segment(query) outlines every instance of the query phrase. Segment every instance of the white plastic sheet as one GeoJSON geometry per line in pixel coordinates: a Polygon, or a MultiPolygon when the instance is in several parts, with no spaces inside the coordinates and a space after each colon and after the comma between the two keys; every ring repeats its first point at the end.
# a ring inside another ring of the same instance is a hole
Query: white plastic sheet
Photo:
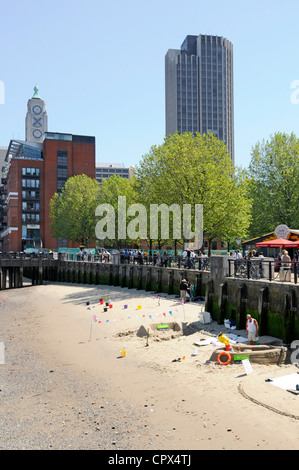
{"type": "Polygon", "coordinates": [[[284,390],[296,390],[296,385],[299,384],[299,375],[298,373],[294,373],[289,375],[276,378],[270,380],[269,383],[280,388],[284,390]]]}

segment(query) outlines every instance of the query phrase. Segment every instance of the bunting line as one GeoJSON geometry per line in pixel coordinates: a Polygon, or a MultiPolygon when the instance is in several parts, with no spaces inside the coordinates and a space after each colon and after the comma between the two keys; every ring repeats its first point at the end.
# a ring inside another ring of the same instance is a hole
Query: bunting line
{"type": "MultiPolygon", "coordinates": [[[[98,323],[101,324],[114,322],[118,321],[122,321],[134,318],[136,319],[140,318],[137,316],[133,317],[131,316],[123,317],[118,320],[114,318],[115,319],[105,319],[101,320],[97,318],[94,314],[93,316],[93,320],[98,323]]],[[[160,316],[164,316],[166,318],[167,313],[171,318],[173,314],[173,313],[172,309],[171,311],[161,313],[151,314],[144,314],[143,313],[142,318],[146,318],[147,316],[150,320],[151,319],[155,316],[154,315],[158,317],[160,316]]],[[[178,312],[177,308],[176,310],[176,314],[178,312]]]]}
{"type": "MultiPolygon", "coordinates": [[[[97,315],[92,315],[92,319],[95,323],[102,324],[126,320],[133,318],[138,319],[138,316],[133,317],[131,316],[123,317],[119,320],[115,319],[106,319],[100,320],[97,315]]],[[[103,305],[103,313],[107,312],[109,307],[111,310],[113,307],[110,296],[104,296],[100,297],[99,302],[100,305],[103,305]]],[[[172,317],[173,313],[178,313],[180,309],[176,308],[174,310],[169,310],[168,313],[166,312],[151,314],[142,314],[142,319],[147,317],[152,320],[154,315],[158,317],[163,315],[166,319],[166,315],[170,315],[172,317]]],[[[96,307],[94,306],[90,306],[90,302],[86,302],[87,307],[88,311],[96,307]]],[[[159,306],[160,302],[161,296],[156,295],[151,298],[159,300],[159,306]]],[[[123,305],[123,311],[129,308],[128,304],[123,305]]],[[[138,304],[136,310],[142,310],[142,305],[138,304]]],[[[184,301],[182,298],[180,305],[184,306],[184,301]]]]}

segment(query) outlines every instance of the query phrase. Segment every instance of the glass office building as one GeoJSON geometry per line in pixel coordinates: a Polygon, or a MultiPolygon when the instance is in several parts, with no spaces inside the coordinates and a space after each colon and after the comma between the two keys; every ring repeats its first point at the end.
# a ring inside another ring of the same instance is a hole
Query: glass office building
{"type": "Polygon", "coordinates": [[[169,49],[165,58],[166,123],[166,135],[185,132],[198,133],[213,133],[217,138],[225,143],[234,163],[234,113],[233,90],[233,46],[231,42],[222,37],[207,35],[192,36],[188,35],[185,39],[180,50],[169,49]]]}

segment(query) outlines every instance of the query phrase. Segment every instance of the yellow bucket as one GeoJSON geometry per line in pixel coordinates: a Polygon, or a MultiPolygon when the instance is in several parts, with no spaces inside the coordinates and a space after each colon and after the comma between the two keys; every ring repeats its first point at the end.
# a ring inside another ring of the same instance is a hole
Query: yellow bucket
{"type": "Polygon", "coordinates": [[[127,352],[125,349],[120,351],[121,357],[126,357],[127,356],[127,352]]]}

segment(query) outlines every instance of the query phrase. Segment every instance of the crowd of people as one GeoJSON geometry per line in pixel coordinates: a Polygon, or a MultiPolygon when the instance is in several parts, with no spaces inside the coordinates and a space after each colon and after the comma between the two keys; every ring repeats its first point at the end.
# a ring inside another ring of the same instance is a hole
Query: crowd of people
{"type": "MultiPolygon", "coordinates": [[[[203,263],[208,257],[204,254],[196,255],[193,250],[186,250],[179,256],[174,256],[166,251],[160,252],[157,250],[125,249],[119,251],[115,249],[114,253],[119,254],[121,264],[151,264],[155,266],[170,267],[173,262],[181,261],[184,267],[195,268],[195,260],[201,259],[203,263]]],[[[112,258],[112,254],[108,250],[101,248],[94,253],[89,249],[87,250],[82,247],[77,254],[77,261],[92,261],[94,260],[102,262],[111,262],[112,258]]]]}
{"type": "MultiPolygon", "coordinates": [[[[139,265],[150,264],[156,266],[166,267],[177,266],[189,269],[198,269],[204,271],[209,269],[209,259],[206,253],[200,250],[197,252],[191,249],[186,249],[180,255],[175,256],[166,251],[133,249],[124,249],[116,252],[120,257],[120,264],[141,264],[139,265]]],[[[110,252],[104,248],[98,249],[94,254],[90,249],[80,248],[77,257],[78,261],[96,261],[108,263],[112,261],[112,256],[110,252]]],[[[282,268],[289,268],[294,272],[294,264],[290,261],[297,261],[297,271],[299,275],[299,252],[295,252],[291,259],[287,250],[283,250],[275,256],[275,264],[274,268],[277,273],[282,268]]],[[[227,253],[229,257],[236,261],[236,266],[238,266],[241,260],[264,259],[263,253],[255,250],[242,252],[238,249],[227,253]]]]}
{"type": "Polygon", "coordinates": [[[237,249],[233,252],[228,252],[228,256],[234,257],[232,258],[236,260],[241,259],[262,258],[264,257],[263,253],[255,250],[250,251],[246,250],[242,254],[239,249],[237,249]]]}
{"type": "Polygon", "coordinates": [[[181,255],[175,256],[166,251],[161,252],[153,250],[130,250],[126,249],[120,251],[120,262],[130,264],[128,263],[141,264],[151,264],[155,266],[167,267],[171,267],[173,263],[178,263],[186,268],[193,269],[195,268],[195,263],[200,262],[199,269],[206,270],[208,266],[208,257],[205,252],[198,251],[198,255],[194,250],[187,249],[183,251],[181,255]]]}
{"type": "Polygon", "coordinates": [[[101,250],[97,250],[96,254],[94,255],[90,249],[86,251],[85,248],[80,248],[78,253],[77,254],[77,260],[80,261],[92,261],[95,259],[102,262],[110,262],[111,260],[111,255],[107,250],[103,249],[101,250]]]}
{"type": "MultiPolygon", "coordinates": [[[[291,261],[299,263],[299,252],[295,252],[292,258],[291,257],[286,249],[284,249],[277,253],[274,258],[275,262],[275,271],[279,271],[279,267],[286,267],[293,268],[291,261]]],[[[235,250],[234,252],[230,252],[227,254],[235,260],[258,258],[264,258],[263,253],[255,250],[251,251],[244,251],[244,253],[241,253],[240,250],[235,250]]]]}
{"type": "MultiPolygon", "coordinates": [[[[238,249],[233,252],[228,252],[228,256],[232,256],[235,259],[243,259],[260,258],[264,258],[264,257],[263,253],[255,250],[249,251],[245,250],[242,254],[238,249]]],[[[275,257],[275,260],[280,262],[285,256],[289,257],[284,261],[294,261],[299,262],[299,252],[296,251],[293,256],[293,258],[290,257],[288,251],[284,249],[278,253],[275,257]]]]}
{"type": "Polygon", "coordinates": [[[126,249],[120,251],[120,261],[123,265],[124,263],[131,264],[129,263],[142,265],[145,264],[152,264],[156,266],[160,266],[165,267],[171,266],[172,261],[174,261],[174,257],[169,254],[168,252],[164,251],[161,256],[158,251],[148,250],[134,250],[126,249]]]}
{"type": "MultiPolygon", "coordinates": [[[[291,280],[291,272],[295,273],[299,276],[299,252],[295,251],[291,258],[289,252],[285,249],[283,249],[274,255],[274,271],[280,274],[280,280],[291,280]]],[[[263,265],[262,260],[264,257],[263,253],[254,250],[241,253],[239,249],[234,251],[227,254],[234,259],[234,263],[237,274],[242,264],[242,260],[255,260],[259,259],[261,261],[259,264],[260,274],[262,278],[264,276],[263,269],[263,265]]]]}
{"type": "MultiPolygon", "coordinates": [[[[180,255],[175,256],[168,251],[132,249],[122,249],[121,251],[114,250],[114,253],[119,256],[121,264],[134,264],[145,265],[149,264],[154,266],[167,267],[175,266],[182,267],[189,269],[197,269],[205,271],[209,269],[209,259],[207,255],[204,251],[196,251],[189,249],[184,250],[180,255]]],[[[107,250],[103,248],[99,249],[92,253],[90,249],[85,250],[82,246],[76,256],[78,261],[87,261],[112,262],[112,254],[107,250]]]]}

